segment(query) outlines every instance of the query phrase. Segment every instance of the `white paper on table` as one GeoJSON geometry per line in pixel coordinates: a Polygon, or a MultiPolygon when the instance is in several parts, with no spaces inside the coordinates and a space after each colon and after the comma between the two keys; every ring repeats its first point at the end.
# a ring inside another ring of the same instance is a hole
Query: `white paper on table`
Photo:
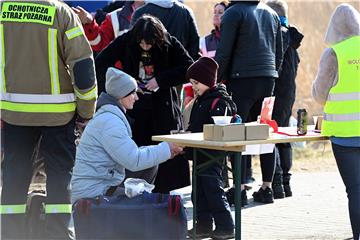
{"type": "Polygon", "coordinates": [[[242,152],[242,155],[257,155],[261,154],[272,153],[274,149],[275,145],[276,144],[256,144],[252,145],[246,145],[246,148],[244,152],[242,152]]]}

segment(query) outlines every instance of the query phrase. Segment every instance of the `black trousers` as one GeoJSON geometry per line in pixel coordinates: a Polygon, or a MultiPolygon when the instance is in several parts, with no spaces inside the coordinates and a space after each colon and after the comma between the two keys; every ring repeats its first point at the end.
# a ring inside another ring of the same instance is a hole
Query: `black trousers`
{"type": "MultiPolygon", "coordinates": [[[[33,160],[32,156],[35,148],[41,137],[40,151],[45,160],[45,171],[47,176],[46,183],[46,205],[71,206],[70,197],[70,190],[69,186],[75,157],[75,137],[74,133],[75,123],[74,119],[64,126],[48,127],[40,127],[18,126],[5,123],[3,131],[4,143],[4,157],[2,173],[3,181],[1,200],[1,205],[21,205],[26,203],[30,183],[32,175],[33,160]]],[[[52,211],[46,211],[46,239],[71,239],[71,234],[68,228],[71,215],[71,212],[49,213],[52,211]]],[[[1,235],[2,239],[21,239],[26,238],[25,214],[21,212],[14,214],[2,214],[1,229],[1,235]]]]}
{"type": "Polygon", "coordinates": [[[360,153],[360,147],[350,147],[338,145],[332,142],[332,147],[334,156],[342,179],[346,188],[347,195],[348,201],[348,208],[350,219],[353,235],[353,239],[359,239],[360,235],[360,178],[360,163],[359,159],[360,153]]]}
{"type": "MultiPolygon", "coordinates": [[[[234,229],[234,223],[231,215],[231,211],[225,195],[224,189],[222,187],[222,173],[224,164],[219,162],[215,162],[202,171],[198,173],[197,182],[197,191],[196,195],[197,199],[197,216],[196,223],[199,228],[212,229],[213,221],[215,222],[216,229],[225,231],[234,229]]],[[[192,201],[194,197],[192,193],[192,201]]]]}
{"type": "Polygon", "coordinates": [[[275,173],[276,175],[285,176],[291,176],[291,174],[289,173],[292,166],[292,148],[290,143],[279,143],[281,144],[276,144],[276,162],[275,173]]]}
{"type": "MultiPolygon", "coordinates": [[[[233,100],[237,106],[237,112],[243,120],[243,122],[247,122],[256,121],[258,115],[260,115],[262,104],[263,99],[272,95],[274,87],[275,82],[274,78],[270,77],[257,77],[254,78],[231,79],[228,87],[229,91],[232,95],[233,100]]],[[[271,182],[273,177],[275,165],[275,156],[274,151],[273,153],[260,155],[260,161],[261,165],[262,177],[263,181],[267,182],[271,182]]],[[[243,156],[241,168],[242,168],[242,177],[241,182],[244,183],[246,182],[246,174],[247,162],[251,156],[243,156]]]]}
{"type": "MultiPolygon", "coordinates": [[[[280,143],[276,145],[276,162],[275,173],[279,181],[282,182],[281,177],[284,176],[288,176],[292,175],[289,172],[292,166],[292,148],[290,143],[280,143]]],[[[289,127],[289,120],[291,116],[293,104],[294,104],[295,97],[274,96],[276,97],[273,112],[273,119],[277,122],[279,127],[289,127]]]]}

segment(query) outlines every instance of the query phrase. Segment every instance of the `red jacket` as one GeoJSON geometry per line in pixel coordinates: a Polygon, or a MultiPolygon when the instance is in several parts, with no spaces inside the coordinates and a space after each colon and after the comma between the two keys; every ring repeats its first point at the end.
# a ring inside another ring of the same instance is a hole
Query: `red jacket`
{"type": "Polygon", "coordinates": [[[123,7],[112,12],[108,14],[105,19],[99,27],[95,20],[88,24],[82,25],[84,26],[85,34],[89,41],[93,51],[99,52],[106,47],[112,41],[118,36],[120,35],[129,28],[131,18],[134,11],[131,3],[127,2],[123,7]]]}

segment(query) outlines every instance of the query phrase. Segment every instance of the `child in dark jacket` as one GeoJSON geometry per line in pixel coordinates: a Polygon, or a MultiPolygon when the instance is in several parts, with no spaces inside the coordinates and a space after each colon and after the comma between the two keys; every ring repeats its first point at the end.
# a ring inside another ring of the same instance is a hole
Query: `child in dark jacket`
{"type": "MultiPolygon", "coordinates": [[[[234,223],[231,214],[230,208],[226,198],[224,190],[222,187],[222,174],[224,163],[224,162],[217,161],[210,165],[198,175],[196,185],[197,210],[196,225],[196,237],[202,238],[207,237],[211,237],[215,239],[226,239],[234,237],[234,223]],[[213,226],[213,222],[215,222],[216,229],[212,232],[213,226]]],[[[212,58],[202,57],[189,67],[186,77],[192,84],[196,98],[191,112],[188,131],[195,132],[203,132],[203,124],[213,124],[212,116],[224,116],[225,112],[229,115],[236,115],[236,106],[227,92],[225,85],[215,85],[217,76],[218,64],[212,58]]],[[[197,164],[201,164],[210,160],[204,153],[198,151],[197,164]]],[[[222,151],[206,150],[207,153],[214,157],[221,157],[222,151]]],[[[193,229],[189,231],[189,236],[193,237],[193,229]]]]}

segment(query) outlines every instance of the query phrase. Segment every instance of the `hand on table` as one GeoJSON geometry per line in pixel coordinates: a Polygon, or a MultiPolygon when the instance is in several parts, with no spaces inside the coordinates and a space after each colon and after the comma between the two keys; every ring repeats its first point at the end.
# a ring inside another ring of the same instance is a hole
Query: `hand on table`
{"type": "Polygon", "coordinates": [[[169,147],[170,149],[171,155],[170,159],[174,158],[176,156],[182,152],[183,150],[184,149],[175,143],[168,142],[169,147]]]}

